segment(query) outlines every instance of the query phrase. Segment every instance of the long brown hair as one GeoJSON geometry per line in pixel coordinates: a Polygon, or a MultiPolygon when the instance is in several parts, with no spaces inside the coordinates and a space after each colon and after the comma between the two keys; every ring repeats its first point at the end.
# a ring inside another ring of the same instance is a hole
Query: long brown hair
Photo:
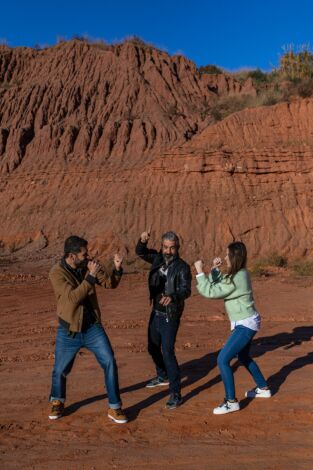
{"type": "Polygon", "coordinates": [[[246,268],[247,260],[247,250],[245,245],[243,242],[235,241],[228,245],[229,260],[231,265],[229,269],[228,270],[228,275],[232,279],[235,274],[240,270],[246,268]]]}

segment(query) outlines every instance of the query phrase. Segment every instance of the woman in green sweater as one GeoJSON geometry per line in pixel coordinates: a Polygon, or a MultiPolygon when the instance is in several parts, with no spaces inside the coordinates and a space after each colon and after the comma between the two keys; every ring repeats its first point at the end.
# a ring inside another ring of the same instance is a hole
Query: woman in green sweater
{"type": "Polygon", "coordinates": [[[225,259],[227,267],[227,274],[222,274],[218,268],[222,263],[221,258],[215,258],[211,272],[207,277],[203,271],[203,261],[195,261],[195,267],[197,271],[197,288],[200,294],[207,298],[224,299],[226,311],[231,322],[232,333],[219,353],[217,361],[225,389],[225,401],[213,410],[213,414],[223,414],[239,410],[240,406],[235,396],[235,390],[233,372],[229,362],[236,357],[245,366],[252,376],[257,386],[244,394],[250,398],[269,398],[271,394],[264,377],[256,363],[250,356],[250,347],[253,338],[260,327],[260,316],[255,307],[249,273],[246,269],[247,253],[245,245],[241,242],[233,242],[228,247],[225,259]]]}

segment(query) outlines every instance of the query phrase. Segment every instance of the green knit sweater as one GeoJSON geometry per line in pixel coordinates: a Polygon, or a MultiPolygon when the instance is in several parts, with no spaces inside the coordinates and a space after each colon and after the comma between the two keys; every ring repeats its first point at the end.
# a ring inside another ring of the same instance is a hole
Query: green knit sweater
{"type": "Polygon", "coordinates": [[[200,294],[207,298],[224,299],[226,311],[231,321],[235,321],[242,320],[255,314],[255,308],[250,277],[248,272],[246,269],[242,269],[235,274],[232,279],[217,270],[213,270],[209,276],[203,275],[197,277],[197,288],[200,294]]]}

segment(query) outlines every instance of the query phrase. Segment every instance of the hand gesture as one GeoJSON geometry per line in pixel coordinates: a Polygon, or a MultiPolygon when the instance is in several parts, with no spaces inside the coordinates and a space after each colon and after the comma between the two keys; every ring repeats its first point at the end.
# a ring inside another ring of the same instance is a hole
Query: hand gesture
{"type": "Polygon", "coordinates": [[[199,260],[195,262],[194,265],[198,274],[203,273],[203,268],[204,264],[202,260],[199,260]]]}
{"type": "Polygon", "coordinates": [[[162,296],[159,302],[161,305],[165,306],[169,305],[172,301],[172,300],[171,296],[165,296],[163,293],[162,296]]]}
{"type": "Polygon", "coordinates": [[[114,265],[116,270],[118,271],[120,270],[122,266],[123,258],[120,254],[118,254],[118,253],[114,255],[113,259],[114,265]]]}
{"type": "Polygon", "coordinates": [[[90,260],[87,265],[87,267],[89,271],[90,275],[96,277],[98,272],[100,269],[100,264],[95,260],[90,260]]]}
{"type": "Polygon", "coordinates": [[[148,230],[144,231],[141,235],[140,238],[142,243],[147,243],[150,237],[151,229],[151,227],[149,227],[148,230]]]}
{"type": "Polygon", "coordinates": [[[220,267],[222,263],[222,259],[218,257],[217,257],[213,259],[212,268],[213,269],[215,269],[219,267],[219,265],[220,267]]]}

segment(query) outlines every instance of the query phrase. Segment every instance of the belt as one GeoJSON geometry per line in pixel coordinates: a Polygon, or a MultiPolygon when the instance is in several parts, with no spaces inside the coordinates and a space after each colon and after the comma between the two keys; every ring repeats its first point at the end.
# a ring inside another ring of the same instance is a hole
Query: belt
{"type": "Polygon", "coordinates": [[[166,317],[168,316],[167,312],[162,312],[154,309],[155,315],[158,317],[166,317]]]}

